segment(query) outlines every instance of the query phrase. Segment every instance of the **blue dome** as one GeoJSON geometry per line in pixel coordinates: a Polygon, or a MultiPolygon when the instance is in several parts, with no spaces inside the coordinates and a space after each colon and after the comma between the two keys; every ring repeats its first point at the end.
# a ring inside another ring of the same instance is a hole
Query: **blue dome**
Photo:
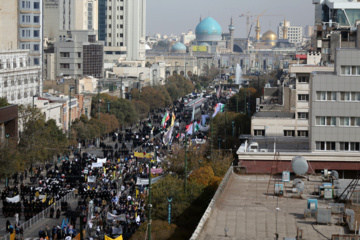
{"type": "Polygon", "coordinates": [[[207,17],[198,24],[195,31],[196,33],[196,35],[221,35],[222,33],[222,29],[218,22],[212,18],[211,17],[207,17]]]}
{"type": "Polygon", "coordinates": [[[172,46],[171,49],[171,50],[176,52],[181,51],[186,51],[186,47],[183,43],[179,42],[178,42],[172,46]]]}

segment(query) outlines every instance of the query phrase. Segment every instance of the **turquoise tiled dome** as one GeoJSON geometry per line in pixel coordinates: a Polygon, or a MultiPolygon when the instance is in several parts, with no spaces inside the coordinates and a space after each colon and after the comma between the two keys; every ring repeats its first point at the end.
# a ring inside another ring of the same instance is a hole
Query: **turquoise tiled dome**
{"type": "Polygon", "coordinates": [[[222,29],[218,22],[212,18],[211,17],[207,17],[198,24],[195,31],[196,33],[197,40],[204,41],[208,40],[212,40],[218,39],[216,40],[221,40],[222,29]],[[209,39],[209,37],[211,38],[213,39],[209,39]]]}

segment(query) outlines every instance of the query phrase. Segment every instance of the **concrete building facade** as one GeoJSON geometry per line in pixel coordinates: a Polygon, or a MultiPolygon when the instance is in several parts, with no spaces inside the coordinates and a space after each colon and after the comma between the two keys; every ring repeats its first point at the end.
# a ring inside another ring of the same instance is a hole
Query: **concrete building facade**
{"type": "MultiPolygon", "coordinates": [[[[291,26],[290,21],[286,21],[286,26],[285,26],[287,30],[287,38],[291,44],[292,43],[298,44],[302,43],[303,39],[303,27],[297,26],[291,26]]],[[[283,39],[284,34],[283,29],[284,31],[284,22],[280,22],[279,27],[278,25],[277,31],[278,39],[283,39]]]]}
{"type": "Polygon", "coordinates": [[[105,43],[105,61],[111,63],[115,63],[120,59],[128,61],[145,61],[145,50],[146,41],[145,43],[146,31],[146,0],[125,0],[119,1],[103,0],[99,0],[98,18],[99,36],[99,40],[104,41],[105,43]]]}
{"type": "Polygon", "coordinates": [[[312,151],[360,151],[360,59],[360,49],[336,49],[336,57],[335,68],[333,72],[328,72],[324,73],[314,72],[311,77],[311,113],[311,135],[310,142],[312,151]]]}

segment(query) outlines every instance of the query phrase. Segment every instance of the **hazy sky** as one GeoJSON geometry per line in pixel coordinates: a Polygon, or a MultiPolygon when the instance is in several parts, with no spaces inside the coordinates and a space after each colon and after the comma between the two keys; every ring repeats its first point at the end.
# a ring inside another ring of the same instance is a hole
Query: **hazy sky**
{"type": "MultiPolygon", "coordinates": [[[[261,34],[271,28],[276,34],[276,28],[280,21],[283,21],[284,17],[291,22],[292,26],[305,26],[314,24],[314,6],[311,0],[147,0],[147,35],[152,35],[156,33],[167,34],[174,34],[179,35],[183,32],[187,32],[190,29],[194,31],[196,26],[199,22],[200,15],[204,18],[209,16],[217,20],[222,27],[223,32],[228,32],[228,26],[230,21],[230,17],[233,16],[236,37],[245,37],[246,27],[246,17],[239,18],[240,14],[249,12],[254,15],[258,15],[265,11],[264,15],[260,18],[261,34]],[[278,16],[265,16],[267,15],[280,15],[278,16]]],[[[255,24],[252,29],[252,36],[254,31],[255,24]]],[[[257,17],[252,17],[253,21],[257,17]]]]}

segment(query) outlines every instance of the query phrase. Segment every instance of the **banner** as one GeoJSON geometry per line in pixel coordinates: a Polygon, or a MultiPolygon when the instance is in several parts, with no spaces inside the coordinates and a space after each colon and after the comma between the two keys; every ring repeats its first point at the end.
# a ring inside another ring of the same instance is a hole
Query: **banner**
{"type": "Polygon", "coordinates": [[[92,182],[96,182],[96,176],[88,176],[87,182],[92,183],[92,182]]]}
{"type": "Polygon", "coordinates": [[[151,171],[152,174],[161,174],[163,171],[163,169],[161,168],[152,168],[151,171]]]}
{"type": "Polygon", "coordinates": [[[123,238],[121,234],[119,237],[118,237],[114,239],[109,237],[105,235],[105,240],[123,240],[123,238]]]}
{"type": "Polygon", "coordinates": [[[112,214],[108,212],[107,215],[107,220],[114,220],[121,221],[125,222],[126,220],[126,216],[125,214],[115,215],[112,214]]]}
{"type": "Polygon", "coordinates": [[[140,158],[152,158],[153,157],[153,153],[146,153],[144,156],[144,153],[140,152],[134,152],[134,156],[140,158]]]}
{"type": "Polygon", "coordinates": [[[173,130],[173,126],[164,134],[163,141],[164,145],[166,146],[170,143],[172,135],[173,130]]]}
{"type": "MultiPolygon", "coordinates": [[[[149,179],[147,178],[137,178],[136,186],[137,185],[149,185],[149,179]]],[[[157,176],[159,177],[152,178],[152,184],[158,182],[156,181],[160,180],[161,176],[157,176]]]]}
{"type": "Polygon", "coordinates": [[[92,168],[98,168],[103,166],[103,163],[92,163],[92,168]]]}
{"type": "Polygon", "coordinates": [[[21,196],[17,195],[14,197],[10,198],[6,198],[7,203],[8,202],[15,203],[20,202],[20,197],[21,196]]]}
{"type": "Polygon", "coordinates": [[[97,163],[106,163],[106,160],[108,159],[104,158],[97,158],[97,163]]]}

